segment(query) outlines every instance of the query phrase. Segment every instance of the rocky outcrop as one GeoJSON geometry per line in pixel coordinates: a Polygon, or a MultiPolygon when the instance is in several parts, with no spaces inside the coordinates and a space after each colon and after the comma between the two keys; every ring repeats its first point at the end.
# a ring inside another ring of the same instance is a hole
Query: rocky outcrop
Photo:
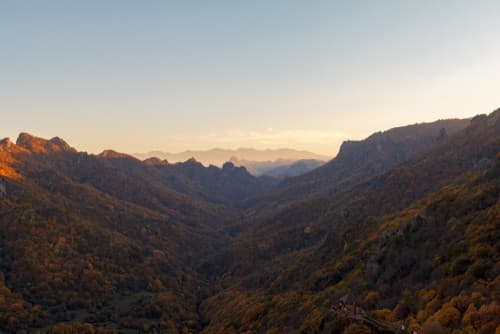
{"type": "Polygon", "coordinates": [[[6,137],[8,138],[5,138],[1,140],[0,141],[0,147],[9,149],[15,144],[11,142],[10,138],[6,137]]]}
{"type": "Polygon", "coordinates": [[[104,158],[126,158],[130,159],[137,160],[137,159],[130,155],[128,155],[124,153],[117,152],[113,150],[105,150],[98,155],[98,156],[104,158]]]}
{"type": "Polygon", "coordinates": [[[58,147],[62,150],[67,151],[76,152],[76,150],[69,145],[69,144],[59,137],[55,137],[51,139],[50,138],[50,142],[58,147]]]}
{"type": "Polygon", "coordinates": [[[222,169],[227,171],[228,170],[232,170],[236,167],[235,166],[232,162],[226,162],[225,164],[224,162],[222,169]]]}
{"type": "Polygon", "coordinates": [[[30,151],[33,153],[40,153],[63,152],[67,151],[70,152],[76,152],[76,150],[67,144],[65,141],[58,137],[55,137],[50,140],[48,140],[31,135],[27,133],[22,133],[17,137],[16,145],[17,145],[30,151]]]}
{"type": "Polygon", "coordinates": [[[143,162],[147,165],[155,166],[162,165],[169,165],[169,162],[166,160],[162,160],[158,158],[154,157],[153,157],[143,160],[143,162]]]}

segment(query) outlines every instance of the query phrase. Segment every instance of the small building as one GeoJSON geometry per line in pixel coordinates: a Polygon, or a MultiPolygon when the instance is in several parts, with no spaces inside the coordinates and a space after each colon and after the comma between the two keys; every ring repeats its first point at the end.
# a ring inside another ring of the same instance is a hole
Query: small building
{"type": "Polygon", "coordinates": [[[358,300],[353,294],[349,293],[340,298],[338,301],[340,308],[351,312],[356,313],[357,309],[358,300]]]}

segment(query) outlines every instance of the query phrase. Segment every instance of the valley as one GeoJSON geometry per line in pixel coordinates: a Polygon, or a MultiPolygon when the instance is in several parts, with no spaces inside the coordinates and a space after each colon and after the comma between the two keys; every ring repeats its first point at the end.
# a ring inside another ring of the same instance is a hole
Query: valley
{"type": "Polygon", "coordinates": [[[500,109],[468,119],[452,119],[404,126],[376,133],[361,141],[344,141],[336,158],[288,177],[255,176],[234,161],[207,167],[194,159],[173,163],[161,157],[139,158],[110,150],[96,155],[78,151],[60,138],[44,139],[23,132],[15,143],[7,139],[0,141],[0,330],[9,333],[301,333],[380,333],[385,331],[339,308],[339,300],[350,295],[366,318],[398,328],[404,324],[404,333],[497,333],[500,327],[500,109]]]}

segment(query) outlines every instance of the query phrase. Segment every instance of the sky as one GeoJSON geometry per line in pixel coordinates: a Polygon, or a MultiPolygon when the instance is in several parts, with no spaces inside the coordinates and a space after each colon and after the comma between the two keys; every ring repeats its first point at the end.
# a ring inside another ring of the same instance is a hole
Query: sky
{"type": "Polygon", "coordinates": [[[0,137],[16,138],[22,130],[47,139],[58,135],[80,150],[96,153],[109,148],[129,153],[159,150],[174,152],[193,149],[252,147],[257,148],[297,148],[334,156],[343,140],[364,138],[374,132],[397,126],[446,118],[462,118],[490,112],[500,106],[500,1],[383,1],[296,1],[292,0],[132,1],[36,1],[0,0],[0,137]]]}

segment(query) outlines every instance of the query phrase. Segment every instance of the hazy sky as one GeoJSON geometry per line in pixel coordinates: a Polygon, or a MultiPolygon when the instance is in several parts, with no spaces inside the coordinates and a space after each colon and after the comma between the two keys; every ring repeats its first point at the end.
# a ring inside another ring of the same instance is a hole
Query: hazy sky
{"type": "Polygon", "coordinates": [[[186,1],[38,1],[0,0],[0,137],[15,137],[22,130],[44,137],[60,136],[79,149],[94,153],[110,147],[127,153],[157,149],[175,151],[216,147],[290,147],[334,155],[343,139],[360,139],[375,131],[409,123],[487,113],[500,106],[500,1],[271,1],[186,1]]]}

